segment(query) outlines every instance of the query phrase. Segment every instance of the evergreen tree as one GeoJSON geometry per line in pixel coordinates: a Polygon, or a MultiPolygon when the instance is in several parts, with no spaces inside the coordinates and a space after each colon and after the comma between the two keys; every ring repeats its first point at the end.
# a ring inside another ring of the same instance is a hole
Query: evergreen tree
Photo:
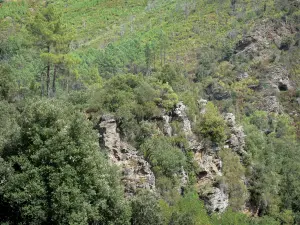
{"type": "MultiPolygon", "coordinates": [[[[74,32],[63,23],[62,18],[62,14],[53,2],[45,1],[37,6],[33,17],[29,23],[28,28],[34,37],[36,46],[40,49],[41,53],[40,55],[45,63],[45,71],[42,72],[41,77],[42,83],[44,79],[44,72],[46,72],[46,93],[45,95],[49,97],[55,95],[56,91],[56,83],[58,68],[60,64],[73,65],[74,61],[70,55],[68,55],[69,50],[69,46],[71,42],[74,37],[74,32]],[[52,88],[51,85],[51,76],[52,78],[52,88]]],[[[44,93],[44,90],[41,91],[44,93]]]]}
{"type": "Polygon", "coordinates": [[[116,171],[106,160],[99,150],[96,134],[92,130],[92,126],[81,113],[73,112],[66,107],[61,102],[47,101],[39,101],[27,104],[20,118],[20,137],[16,145],[10,148],[4,147],[0,164],[0,208],[0,213],[5,212],[5,216],[0,218],[0,222],[6,222],[14,224],[128,224],[130,215],[128,206],[125,202],[116,171]]]}

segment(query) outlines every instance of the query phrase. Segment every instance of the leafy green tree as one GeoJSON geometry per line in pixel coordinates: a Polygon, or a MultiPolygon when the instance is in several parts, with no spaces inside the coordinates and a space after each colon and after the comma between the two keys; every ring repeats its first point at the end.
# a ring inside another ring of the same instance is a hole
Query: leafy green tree
{"type": "Polygon", "coordinates": [[[161,212],[159,207],[157,198],[155,197],[153,193],[145,191],[142,191],[136,195],[131,201],[132,213],[131,224],[134,225],[161,225],[162,221],[161,212]]]}
{"type": "Polygon", "coordinates": [[[16,92],[16,84],[11,72],[10,68],[6,65],[0,65],[0,100],[11,100],[13,96],[16,92]]]}
{"type": "Polygon", "coordinates": [[[165,216],[165,223],[163,224],[184,225],[207,225],[211,224],[209,216],[208,216],[203,203],[199,198],[197,194],[198,193],[190,192],[178,200],[176,204],[174,206],[170,206],[164,202],[161,203],[162,211],[165,216]]]}
{"type": "Polygon", "coordinates": [[[244,214],[239,212],[235,212],[231,209],[226,210],[223,214],[213,214],[212,217],[212,224],[217,225],[250,225],[250,219],[244,214]]]}
{"type": "Polygon", "coordinates": [[[18,139],[19,131],[19,126],[17,122],[18,116],[19,118],[19,113],[15,107],[15,106],[5,101],[0,101],[0,156],[2,153],[3,149],[15,144],[17,137],[18,139]]]}
{"type": "Polygon", "coordinates": [[[1,211],[7,212],[6,216],[0,218],[0,222],[8,222],[14,224],[119,224],[129,224],[130,210],[123,197],[123,192],[115,168],[109,165],[103,154],[99,150],[97,142],[97,136],[92,130],[92,126],[81,113],[72,110],[72,106],[68,106],[63,102],[38,100],[34,102],[27,102],[19,121],[20,127],[20,137],[16,146],[5,148],[0,156],[4,159],[5,168],[1,162],[0,172],[1,180],[0,187],[1,211]]]}

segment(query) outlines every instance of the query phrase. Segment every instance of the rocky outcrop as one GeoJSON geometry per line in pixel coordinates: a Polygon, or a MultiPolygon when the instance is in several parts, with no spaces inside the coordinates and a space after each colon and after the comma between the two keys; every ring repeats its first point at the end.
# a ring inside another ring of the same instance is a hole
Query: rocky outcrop
{"type": "Polygon", "coordinates": [[[206,207],[209,212],[224,212],[227,208],[229,204],[228,194],[226,194],[223,188],[219,188],[213,187],[207,195],[208,196],[206,200],[205,198],[204,200],[206,204],[206,207]]]}
{"type": "MultiPolygon", "coordinates": [[[[228,196],[222,188],[217,185],[213,186],[215,183],[217,177],[222,176],[222,162],[216,153],[219,148],[218,148],[211,143],[207,143],[203,140],[199,140],[195,134],[193,134],[191,127],[191,123],[187,115],[187,107],[181,102],[176,105],[176,106],[173,112],[171,120],[175,120],[183,122],[183,131],[185,135],[188,142],[188,148],[194,152],[194,161],[198,164],[200,172],[197,175],[197,187],[200,196],[205,202],[206,207],[209,212],[221,212],[225,211],[228,206],[228,196]]],[[[206,108],[207,100],[202,99],[198,101],[199,110],[201,114],[206,113],[206,108]]],[[[181,186],[184,186],[187,182],[187,175],[181,177],[182,179],[181,186]]]]}
{"type": "Polygon", "coordinates": [[[289,74],[287,69],[283,66],[277,65],[278,66],[270,67],[268,70],[267,78],[269,82],[269,84],[275,92],[286,91],[292,89],[293,89],[292,83],[289,79],[289,74]]]}
{"type": "Polygon", "coordinates": [[[247,58],[251,60],[255,58],[257,62],[258,61],[274,61],[274,53],[276,53],[275,49],[271,49],[272,44],[275,44],[279,53],[285,42],[286,37],[288,37],[295,33],[295,28],[285,23],[280,23],[269,20],[265,20],[254,28],[253,30],[240,41],[237,44],[235,48],[235,57],[247,58]]]}
{"type": "Polygon", "coordinates": [[[163,118],[164,124],[163,131],[165,135],[170,137],[171,135],[172,137],[172,128],[170,124],[172,118],[170,116],[166,115],[165,115],[161,118],[163,118]]]}
{"type": "Polygon", "coordinates": [[[101,147],[107,150],[107,154],[110,161],[114,164],[120,167],[122,174],[122,180],[124,184],[125,188],[125,192],[127,196],[131,196],[135,194],[138,189],[155,190],[155,177],[152,171],[151,171],[149,163],[141,156],[139,155],[135,148],[124,142],[122,142],[119,134],[117,131],[117,123],[114,117],[109,115],[106,115],[101,117],[100,121],[97,127],[99,131],[100,137],[100,143],[101,147]]]}
{"type": "Polygon", "coordinates": [[[224,88],[224,87],[217,83],[213,83],[209,85],[208,86],[206,89],[206,94],[209,96],[210,100],[222,100],[229,99],[231,96],[229,91],[224,88]]]}
{"type": "Polygon", "coordinates": [[[248,153],[245,152],[245,134],[242,126],[239,126],[236,124],[235,117],[232,113],[228,113],[224,115],[224,118],[230,130],[230,137],[227,141],[228,147],[242,156],[248,153]]]}
{"type": "Polygon", "coordinates": [[[176,119],[182,122],[183,124],[183,126],[182,131],[188,136],[192,134],[191,124],[186,112],[187,108],[183,103],[184,102],[179,102],[178,104],[177,102],[175,109],[173,111],[173,115],[174,119],[176,119]]]}
{"type": "MultiPolygon", "coordinates": [[[[194,160],[200,169],[197,175],[197,188],[200,196],[205,202],[206,208],[210,213],[217,212],[224,212],[229,204],[229,197],[225,187],[217,181],[223,176],[222,171],[222,161],[217,152],[224,146],[219,146],[206,140],[201,140],[193,133],[191,123],[187,114],[188,109],[183,102],[179,102],[172,111],[153,121],[157,124],[157,128],[161,131],[162,135],[171,136],[176,136],[176,129],[173,130],[171,124],[175,121],[180,122],[182,129],[180,130],[186,138],[188,145],[187,147],[194,152],[194,160]],[[159,126],[160,122],[163,121],[163,126],[159,126]]],[[[122,178],[125,188],[126,195],[131,196],[135,194],[138,189],[142,189],[155,190],[155,177],[148,162],[129,144],[121,140],[116,121],[114,117],[109,115],[102,116],[97,126],[100,136],[100,144],[102,148],[107,150],[107,155],[111,162],[120,167],[122,174],[122,178]]],[[[246,154],[244,150],[245,144],[243,127],[237,125],[233,114],[228,113],[223,116],[230,130],[231,135],[225,147],[229,148],[241,155],[246,154]]],[[[174,175],[178,178],[179,183],[178,190],[182,194],[189,180],[187,172],[183,168],[174,175]]],[[[199,110],[201,114],[206,114],[206,108],[207,100],[202,99],[198,101],[199,110]]],[[[185,151],[185,146],[181,149],[185,151]]]]}
{"type": "Polygon", "coordinates": [[[261,110],[262,109],[268,112],[279,113],[283,112],[282,111],[281,106],[276,96],[266,96],[264,99],[264,101],[261,106],[261,110]]]}

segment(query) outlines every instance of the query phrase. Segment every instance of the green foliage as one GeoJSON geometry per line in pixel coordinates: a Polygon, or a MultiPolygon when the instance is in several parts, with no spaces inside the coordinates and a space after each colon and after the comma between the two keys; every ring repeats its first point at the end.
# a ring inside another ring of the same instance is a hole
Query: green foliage
{"type": "Polygon", "coordinates": [[[199,121],[194,129],[195,132],[199,135],[203,136],[204,138],[208,138],[213,142],[221,144],[225,140],[226,136],[226,124],[224,120],[220,114],[218,110],[213,104],[212,102],[209,102],[206,107],[206,112],[201,116],[199,121]]]}
{"type": "Polygon", "coordinates": [[[19,115],[18,111],[16,110],[15,106],[12,105],[4,101],[0,101],[0,155],[1,155],[4,148],[8,148],[15,145],[16,140],[19,134],[19,126],[17,122],[19,115]]]}
{"type": "Polygon", "coordinates": [[[120,123],[121,131],[128,140],[134,142],[141,141],[141,126],[137,125],[142,121],[163,115],[162,114],[163,110],[171,110],[178,101],[178,97],[169,85],[158,80],[152,77],[145,77],[138,75],[126,74],[116,76],[105,82],[103,88],[96,90],[93,94],[90,103],[90,107],[103,112],[113,113],[117,118],[120,123]]]}
{"type": "Polygon", "coordinates": [[[0,65],[0,100],[11,100],[15,92],[16,86],[14,79],[8,66],[4,66],[0,65]]]}
{"type": "Polygon", "coordinates": [[[152,165],[153,169],[157,176],[161,176],[164,175],[168,177],[172,177],[175,173],[180,172],[182,167],[185,166],[185,157],[181,150],[171,144],[169,138],[159,137],[154,137],[147,140],[141,147],[141,152],[143,152],[145,157],[150,163],[152,165]]]}
{"type": "Polygon", "coordinates": [[[0,224],[129,224],[129,202],[133,210],[132,224],[171,224],[291,224],[300,222],[299,145],[294,127],[299,125],[297,95],[293,90],[280,94],[280,100],[286,112],[293,112],[294,120],[285,114],[277,115],[257,110],[257,102],[270,93],[265,84],[270,69],[284,66],[289,74],[289,79],[295,87],[299,86],[299,35],[284,34],[299,30],[299,1],[295,0],[241,0],[207,1],[183,0],[165,1],[110,0],[4,1],[0,2],[0,196],[0,224]],[[187,114],[199,139],[209,140],[223,148],[228,129],[219,111],[235,113],[238,121],[244,117],[247,156],[241,161],[237,154],[224,149],[219,153],[223,160],[223,179],[218,180],[230,195],[231,210],[219,215],[213,215],[211,223],[196,193],[180,196],[179,175],[183,167],[188,174],[190,186],[198,180],[199,165],[194,162],[193,152],[188,150],[188,138],[182,133],[182,122],[171,122],[174,136],[169,138],[162,136],[160,117],[171,112],[178,100],[183,101],[188,107],[187,114]],[[124,200],[115,169],[108,165],[107,159],[98,151],[97,139],[90,125],[77,110],[86,112],[86,116],[95,122],[100,114],[109,113],[116,117],[123,141],[129,141],[145,155],[156,175],[156,187],[161,199],[159,209],[156,197],[148,193],[141,193],[130,201],[124,200]],[[257,60],[255,53],[237,54],[236,43],[248,34],[251,29],[263,21],[272,21],[272,26],[283,26],[274,38],[272,34],[268,35],[271,48],[264,46],[259,50],[263,60],[257,60]],[[239,212],[248,196],[246,188],[250,194],[248,203],[253,211],[258,212],[258,218],[250,218],[239,212]],[[205,114],[201,114],[198,102],[200,98],[216,99],[215,106],[209,102],[205,114]],[[26,100],[38,95],[55,96],[62,101],[26,100]],[[281,46],[275,46],[272,39],[281,40],[281,46]],[[248,73],[248,78],[239,78],[240,73],[248,73]]]}
{"type": "Polygon", "coordinates": [[[115,169],[109,165],[98,149],[96,134],[92,131],[90,123],[86,121],[83,115],[65,106],[61,102],[40,100],[35,102],[28,102],[19,120],[20,128],[20,139],[18,139],[18,145],[11,148],[5,148],[1,155],[7,165],[6,169],[1,168],[1,176],[0,195],[2,200],[1,209],[10,213],[1,218],[1,222],[42,224],[40,223],[65,224],[86,224],[90,222],[108,224],[127,224],[130,216],[128,207],[125,202],[115,169]],[[17,218],[13,212],[18,212],[17,218]]]}
{"type": "Polygon", "coordinates": [[[280,210],[291,208],[297,213],[299,205],[293,200],[298,198],[299,194],[297,177],[300,169],[297,163],[299,155],[296,149],[300,149],[296,141],[295,130],[290,119],[287,115],[268,115],[262,112],[256,112],[247,119],[247,122],[244,127],[247,135],[246,142],[247,151],[251,154],[252,160],[251,170],[249,172],[250,184],[249,188],[251,195],[251,199],[261,211],[262,214],[268,214],[280,219],[281,217],[285,217],[280,210]]]}
{"type": "Polygon", "coordinates": [[[153,193],[143,191],[139,193],[131,200],[132,215],[131,224],[134,225],[161,225],[162,223],[162,218],[160,209],[157,198],[155,197],[153,193]]]}
{"type": "Polygon", "coordinates": [[[224,167],[223,165],[222,171],[224,175],[224,179],[219,182],[225,183],[227,191],[229,195],[229,202],[230,206],[233,210],[237,211],[241,210],[244,206],[247,199],[248,199],[248,195],[247,188],[243,181],[245,177],[245,169],[241,163],[240,162],[240,157],[229,149],[224,149],[220,152],[220,156],[222,160],[224,167]]]}
{"type": "MultiPolygon", "coordinates": [[[[56,83],[58,67],[64,65],[65,68],[69,69],[73,67],[77,62],[76,58],[75,60],[72,55],[68,54],[70,50],[69,46],[74,37],[74,31],[65,25],[62,20],[62,14],[58,7],[54,3],[46,2],[47,3],[38,4],[36,8],[36,12],[32,13],[32,17],[28,23],[27,29],[33,36],[36,47],[41,50],[40,57],[45,65],[45,69],[41,73],[41,82],[42,94],[44,95],[43,85],[45,79],[46,91],[45,95],[49,97],[56,95],[56,83]],[[50,87],[50,82],[53,84],[50,87]]],[[[68,82],[68,78],[66,81],[68,82]]],[[[68,83],[66,86],[68,87],[68,83]]]]}
{"type": "Polygon", "coordinates": [[[226,225],[248,225],[250,224],[250,220],[249,219],[246,215],[239,212],[236,212],[231,209],[229,209],[221,215],[215,214],[212,216],[212,224],[217,225],[221,225],[219,224],[226,225]]]}
{"type": "Polygon", "coordinates": [[[192,192],[190,192],[178,200],[174,206],[170,206],[165,202],[161,202],[161,206],[163,215],[165,215],[165,219],[164,224],[185,225],[207,225],[211,224],[210,219],[207,214],[205,209],[204,206],[203,202],[200,201],[197,194],[192,192]]]}

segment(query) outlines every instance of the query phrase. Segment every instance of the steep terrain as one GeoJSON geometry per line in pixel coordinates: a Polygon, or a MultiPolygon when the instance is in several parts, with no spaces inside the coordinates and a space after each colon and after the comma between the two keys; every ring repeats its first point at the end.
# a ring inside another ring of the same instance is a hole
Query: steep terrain
{"type": "Polygon", "coordinates": [[[223,1],[193,0],[83,0],[49,1],[0,1],[0,220],[0,224],[139,224],[143,225],[172,224],[300,224],[300,219],[300,142],[300,2],[296,0],[227,0],[223,1]],[[19,182],[26,182],[23,189],[19,182]]]}

